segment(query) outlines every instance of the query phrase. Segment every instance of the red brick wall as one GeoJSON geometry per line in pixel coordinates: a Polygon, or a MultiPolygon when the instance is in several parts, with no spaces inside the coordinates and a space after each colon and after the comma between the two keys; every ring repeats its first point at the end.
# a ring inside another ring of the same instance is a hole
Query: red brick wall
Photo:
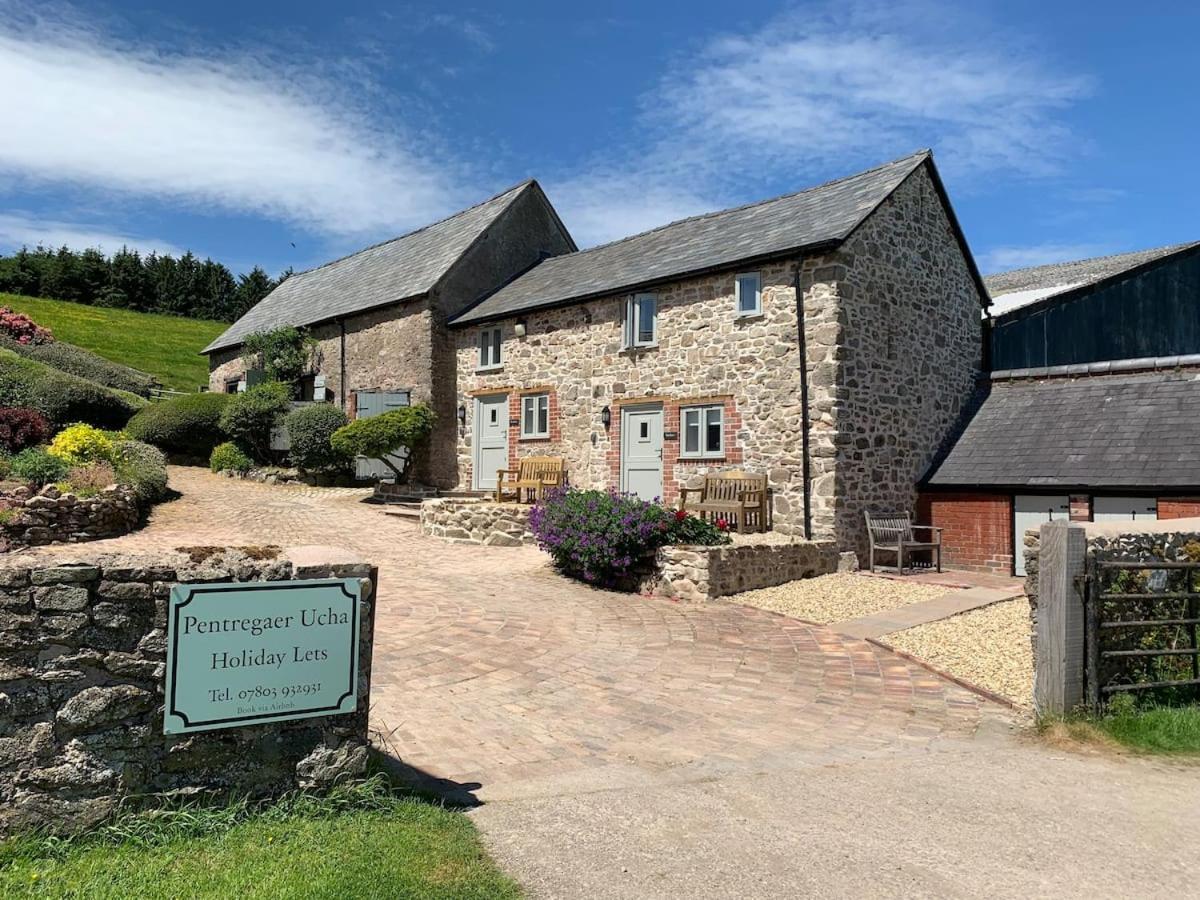
{"type": "Polygon", "coordinates": [[[1091,509],[1091,499],[1090,495],[1070,495],[1069,500],[1069,517],[1071,521],[1078,521],[1082,522],[1091,521],[1092,512],[1091,509]]]}
{"type": "Polygon", "coordinates": [[[1011,574],[1013,563],[1011,498],[1006,494],[974,493],[930,493],[921,495],[918,504],[919,523],[943,527],[943,561],[948,567],[1011,574]]]}
{"type": "Polygon", "coordinates": [[[553,388],[545,387],[532,388],[510,391],[508,395],[509,412],[508,441],[509,467],[516,469],[520,457],[529,456],[556,455],[556,447],[562,440],[557,392],[553,388]],[[548,414],[549,436],[545,438],[522,438],[520,426],[523,396],[542,393],[548,394],[548,414]]]}
{"type": "Polygon", "coordinates": [[[1158,519],[1166,519],[1200,517],[1200,497],[1158,497],[1158,519]]]}

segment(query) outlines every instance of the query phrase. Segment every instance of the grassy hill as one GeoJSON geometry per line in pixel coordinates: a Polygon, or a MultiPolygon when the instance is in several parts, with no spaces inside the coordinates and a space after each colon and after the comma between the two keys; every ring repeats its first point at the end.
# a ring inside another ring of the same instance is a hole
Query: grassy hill
{"type": "Polygon", "coordinates": [[[26,314],[39,324],[51,329],[55,337],[87,349],[101,356],[156,376],[165,387],[177,390],[192,391],[208,381],[207,360],[198,352],[229,326],[225,323],[91,306],[61,301],[0,293],[0,304],[26,314]]]}

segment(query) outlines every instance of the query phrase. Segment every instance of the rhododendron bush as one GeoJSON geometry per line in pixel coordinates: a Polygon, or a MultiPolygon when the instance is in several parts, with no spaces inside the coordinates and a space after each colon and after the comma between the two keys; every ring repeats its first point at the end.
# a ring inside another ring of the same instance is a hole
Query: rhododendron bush
{"type": "Polygon", "coordinates": [[[6,335],[21,344],[40,344],[52,342],[53,338],[51,331],[39,325],[30,318],[7,307],[0,307],[0,332],[6,335]]]}

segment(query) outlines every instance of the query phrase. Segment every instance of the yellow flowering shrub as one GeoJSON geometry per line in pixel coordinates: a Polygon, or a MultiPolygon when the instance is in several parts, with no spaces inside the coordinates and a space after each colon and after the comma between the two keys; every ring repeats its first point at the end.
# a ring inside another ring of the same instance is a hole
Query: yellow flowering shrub
{"type": "Polygon", "coordinates": [[[65,428],[55,436],[48,448],[48,452],[71,466],[79,466],[94,462],[112,462],[114,455],[114,446],[112,441],[104,431],[84,423],[78,423],[65,428]]]}

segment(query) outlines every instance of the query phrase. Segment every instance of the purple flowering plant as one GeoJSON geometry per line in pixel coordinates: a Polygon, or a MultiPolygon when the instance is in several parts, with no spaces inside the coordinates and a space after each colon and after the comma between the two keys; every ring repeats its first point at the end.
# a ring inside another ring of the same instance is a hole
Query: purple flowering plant
{"type": "Polygon", "coordinates": [[[593,584],[615,586],[627,583],[641,561],[661,546],[680,543],[712,545],[728,543],[730,539],[725,529],[655,502],[647,502],[633,495],[595,490],[576,490],[565,488],[551,491],[530,511],[530,527],[540,547],[550,554],[556,567],[564,573],[593,584]]]}

